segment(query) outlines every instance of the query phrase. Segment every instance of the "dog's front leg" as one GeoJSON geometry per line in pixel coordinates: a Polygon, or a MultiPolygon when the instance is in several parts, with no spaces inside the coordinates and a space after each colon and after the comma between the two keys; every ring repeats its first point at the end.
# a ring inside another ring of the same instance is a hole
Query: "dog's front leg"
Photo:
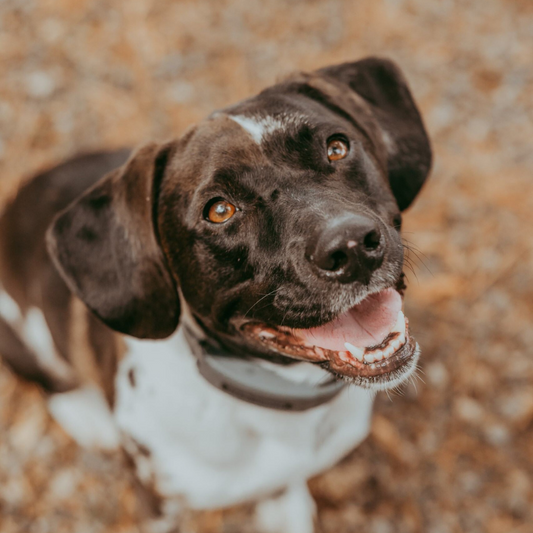
{"type": "Polygon", "coordinates": [[[258,503],[256,509],[256,523],[258,528],[261,533],[315,533],[316,504],[309,491],[306,481],[302,481],[288,486],[283,493],[274,497],[264,500],[258,503]]]}

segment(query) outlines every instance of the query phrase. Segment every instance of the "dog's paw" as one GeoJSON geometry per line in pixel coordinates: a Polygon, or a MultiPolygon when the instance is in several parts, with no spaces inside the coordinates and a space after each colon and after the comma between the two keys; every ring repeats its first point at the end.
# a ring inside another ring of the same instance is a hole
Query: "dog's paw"
{"type": "Polygon", "coordinates": [[[259,502],[256,507],[256,523],[258,530],[262,533],[315,533],[316,505],[308,489],[306,482],[301,482],[290,486],[279,496],[259,502]]]}

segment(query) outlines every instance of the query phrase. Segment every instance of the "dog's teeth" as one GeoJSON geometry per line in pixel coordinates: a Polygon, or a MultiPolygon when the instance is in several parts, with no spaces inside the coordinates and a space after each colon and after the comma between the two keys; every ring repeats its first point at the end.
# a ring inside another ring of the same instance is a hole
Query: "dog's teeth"
{"type": "Polygon", "coordinates": [[[397,321],[393,330],[394,331],[398,332],[402,335],[405,335],[406,327],[405,316],[403,312],[399,310],[397,321]]]}
{"type": "Polygon", "coordinates": [[[356,347],[351,344],[347,342],[345,344],[346,349],[353,355],[353,357],[356,359],[360,362],[363,362],[364,354],[364,350],[360,348],[356,347]]]}
{"type": "Polygon", "coordinates": [[[350,357],[350,355],[348,351],[340,351],[339,354],[340,359],[344,362],[349,363],[350,363],[354,360],[350,357]]]}
{"type": "Polygon", "coordinates": [[[401,342],[399,338],[396,338],[391,344],[392,353],[393,353],[399,349],[401,342]]]}
{"type": "Polygon", "coordinates": [[[366,363],[373,363],[375,360],[375,354],[372,352],[365,354],[364,359],[366,363]]]}
{"type": "Polygon", "coordinates": [[[315,346],[314,348],[314,352],[323,359],[325,357],[325,353],[323,349],[315,346]]]}
{"type": "Polygon", "coordinates": [[[266,339],[270,339],[275,337],[275,334],[270,331],[264,330],[262,330],[259,334],[260,337],[266,339]]]}

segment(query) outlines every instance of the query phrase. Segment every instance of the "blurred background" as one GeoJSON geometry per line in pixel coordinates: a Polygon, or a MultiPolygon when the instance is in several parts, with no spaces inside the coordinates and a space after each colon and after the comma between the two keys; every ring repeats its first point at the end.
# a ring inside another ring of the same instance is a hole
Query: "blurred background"
{"type": "MultiPolygon", "coordinates": [[[[416,204],[405,216],[405,237],[419,253],[410,254],[414,272],[408,270],[407,313],[423,351],[421,378],[398,394],[379,394],[370,438],[339,465],[311,482],[323,532],[394,533],[532,533],[533,517],[533,3],[529,0],[268,0],[127,0],[0,0],[0,201],[4,202],[27,176],[80,151],[125,146],[174,136],[215,109],[248,96],[289,73],[377,54],[393,58],[402,67],[424,116],[433,143],[435,160],[432,176],[416,204]]],[[[5,533],[145,533],[136,520],[138,510],[132,483],[120,457],[79,450],[50,418],[37,388],[19,382],[4,368],[0,368],[0,532],[5,533]]],[[[219,512],[189,514],[183,533],[251,532],[248,507],[219,512]]]]}

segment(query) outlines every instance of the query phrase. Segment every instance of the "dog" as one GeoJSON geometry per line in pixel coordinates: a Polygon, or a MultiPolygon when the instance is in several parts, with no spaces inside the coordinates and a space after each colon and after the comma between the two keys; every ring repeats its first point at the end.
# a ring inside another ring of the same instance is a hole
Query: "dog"
{"type": "Polygon", "coordinates": [[[423,122],[400,69],[389,60],[374,57],[294,75],[251,98],[214,113],[169,143],[151,143],[130,154],[129,150],[81,155],[28,181],[5,208],[0,224],[0,352],[5,363],[21,376],[39,383],[47,393],[50,412],[80,445],[125,450],[144,489],[169,523],[177,524],[182,508],[211,509],[256,500],[257,529],[266,532],[311,533],[315,526],[315,507],[306,480],[336,464],[368,435],[374,391],[400,386],[415,371],[420,353],[402,310],[404,288],[401,213],[411,205],[428,176],[433,156],[423,122]]]}

